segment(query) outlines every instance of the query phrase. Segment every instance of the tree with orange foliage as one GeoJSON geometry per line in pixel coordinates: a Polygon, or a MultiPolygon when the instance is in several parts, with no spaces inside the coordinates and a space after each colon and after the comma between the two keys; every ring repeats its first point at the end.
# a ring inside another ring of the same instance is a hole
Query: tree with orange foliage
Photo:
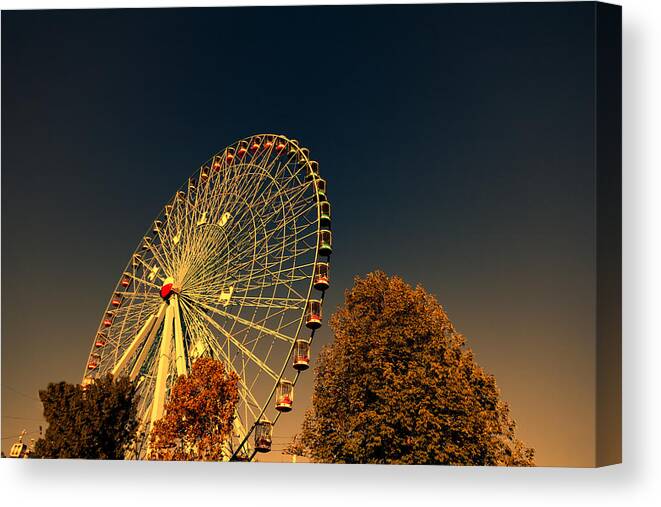
{"type": "Polygon", "coordinates": [[[287,453],[307,456],[317,462],[349,463],[480,465],[533,466],[534,451],[515,437],[515,422],[510,417],[508,405],[502,400],[494,376],[487,373],[475,362],[473,354],[435,298],[419,286],[414,289],[397,276],[389,277],[382,272],[373,272],[362,278],[356,277],[354,287],[345,292],[345,302],[333,316],[330,323],[335,336],[334,342],[322,351],[316,371],[312,409],[306,414],[301,433],[288,446],[287,453]]]}
{"type": "Polygon", "coordinates": [[[209,461],[219,461],[223,459],[225,444],[232,431],[238,397],[238,388],[239,376],[234,372],[226,372],[223,362],[209,358],[198,358],[193,365],[190,374],[181,376],[175,381],[169,398],[165,406],[165,416],[154,424],[150,437],[150,459],[161,460],[209,461]]]}

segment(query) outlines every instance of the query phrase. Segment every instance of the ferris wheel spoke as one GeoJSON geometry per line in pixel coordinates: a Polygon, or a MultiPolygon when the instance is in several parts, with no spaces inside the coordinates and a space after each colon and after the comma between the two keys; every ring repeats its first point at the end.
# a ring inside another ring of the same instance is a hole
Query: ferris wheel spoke
{"type": "Polygon", "coordinates": [[[272,273],[265,269],[252,276],[238,279],[232,282],[237,294],[246,294],[251,291],[262,290],[269,288],[281,287],[288,290],[288,292],[301,299],[306,297],[292,285],[302,280],[309,279],[310,275],[297,275],[283,276],[291,270],[284,270],[277,274],[272,273]]]}
{"type": "Polygon", "coordinates": [[[188,288],[192,284],[205,284],[210,279],[221,277],[225,271],[223,268],[224,264],[219,257],[214,257],[215,253],[213,249],[214,245],[210,245],[209,249],[213,253],[209,254],[200,253],[200,257],[207,261],[203,263],[200,261],[192,262],[186,267],[185,271],[180,271],[180,277],[182,277],[181,286],[188,288]]]}
{"type": "MultiPolygon", "coordinates": [[[[272,270],[267,267],[261,267],[254,272],[241,277],[231,277],[227,280],[222,278],[205,280],[205,283],[187,287],[187,293],[192,297],[208,297],[215,300],[225,288],[232,287],[234,297],[239,294],[246,294],[251,291],[280,286],[286,288],[298,298],[306,298],[290,285],[309,278],[314,263],[308,263],[301,266],[292,266],[282,269],[272,270]],[[298,269],[299,274],[295,274],[298,269]]],[[[277,267],[280,263],[274,263],[277,267]]]]}
{"type": "Polygon", "coordinates": [[[252,258],[256,261],[249,264],[247,262],[243,264],[235,266],[235,270],[241,272],[246,268],[254,264],[257,268],[252,270],[256,273],[263,272],[267,275],[274,273],[286,272],[287,270],[296,268],[300,266],[300,264],[296,264],[297,260],[305,254],[310,252],[310,248],[305,248],[290,254],[283,254],[278,256],[274,253],[271,255],[256,255],[252,258]],[[278,268],[274,270],[273,268],[278,268]]]}
{"type": "MultiPolygon", "coordinates": [[[[272,164],[260,168],[260,170],[245,174],[237,174],[231,186],[225,190],[225,196],[234,192],[240,195],[246,195],[248,188],[253,189],[253,193],[249,195],[251,202],[255,202],[257,194],[261,189],[261,195],[267,195],[266,192],[274,185],[279,185],[278,181],[282,179],[282,175],[286,170],[286,164],[277,164],[280,161],[274,160],[272,164]],[[270,179],[270,183],[266,186],[262,187],[261,183],[266,178],[270,179]],[[272,167],[278,165],[278,169],[276,170],[275,174],[271,175],[272,167]]],[[[287,184],[290,180],[288,179],[281,182],[280,184],[287,184]]]]}
{"type": "Polygon", "coordinates": [[[308,299],[294,298],[259,297],[239,296],[241,301],[230,302],[227,306],[237,305],[249,307],[264,308],[270,308],[284,310],[303,310],[308,299]],[[292,303],[299,303],[297,304],[290,304],[292,303]]]}
{"type": "MultiPolygon", "coordinates": [[[[310,275],[301,275],[297,277],[284,277],[280,275],[276,276],[269,273],[264,274],[236,281],[232,283],[233,291],[228,304],[233,304],[232,300],[262,296],[251,296],[250,294],[256,291],[261,291],[268,288],[276,288],[280,287],[288,290],[288,294],[293,295],[287,298],[301,302],[308,299],[290,284],[307,279],[310,275]],[[250,286],[243,286],[243,282],[251,282],[250,286]],[[262,279],[264,283],[258,283],[262,279]]],[[[218,302],[223,289],[224,285],[220,285],[217,287],[210,286],[211,293],[197,292],[188,291],[189,296],[193,299],[206,302],[208,304],[214,304],[218,302]]]]}
{"type": "MultiPolygon", "coordinates": [[[[276,264],[294,259],[316,247],[310,243],[306,248],[292,253],[288,253],[290,248],[300,243],[305,243],[307,239],[314,237],[316,238],[317,232],[314,230],[306,234],[301,235],[308,227],[298,230],[292,230],[293,235],[298,233],[299,237],[287,240],[284,238],[273,238],[271,235],[267,236],[258,236],[254,241],[260,245],[265,245],[269,240],[274,239],[271,245],[267,248],[263,246],[259,247],[250,257],[248,252],[244,249],[242,255],[236,256],[233,259],[237,270],[250,265],[254,261],[259,264],[275,259],[276,264]]],[[[241,245],[237,244],[236,250],[241,251],[241,245]]]]}
{"type": "MultiPolygon", "coordinates": [[[[229,368],[239,376],[239,384],[240,382],[239,394],[243,404],[249,409],[254,419],[259,415],[252,409],[262,410],[256,399],[251,395],[246,382],[245,374],[241,369],[237,369],[230,357],[230,354],[217,344],[216,340],[210,339],[208,342],[215,355],[218,357],[222,357],[229,368]]],[[[205,314],[197,312],[187,313],[191,320],[200,322],[202,318],[207,316],[205,314]]]]}
{"type": "Polygon", "coordinates": [[[213,349],[212,344],[215,338],[206,325],[196,316],[194,308],[184,298],[180,298],[181,312],[186,327],[186,331],[189,341],[188,353],[190,365],[199,357],[205,354],[212,355],[213,349]]]}
{"type": "MultiPolygon", "coordinates": [[[[239,386],[238,393],[244,407],[250,414],[254,421],[259,417],[259,415],[261,408],[258,402],[252,396],[245,383],[245,380],[239,375],[239,386]]],[[[232,371],[238,374],[232,366],[232,371]]]]}
{"type": "Polygon", "coordinates": [[[152,282],[146,280],[138,276],[134,273],[127,272],[126,275],[127,276],[133,280],[140,283],[157,290],[160,290],[160,287],[152,282]]]}
{"type": "Polygon", "coordinates": [[[307,184],[301,186],[286,190],[275,192],[267,198],[245,205],[243,210],[240,214],[234,213],[233,224],[230,228],[229,233],[234,236],[240,236],[248,225],[243,225],[237,232],[233,229],[240,224],[244,224],[244,217],[255,209],[259,209],[262,222],[268,222],[272,216],[276,216],[281,211],[281,207],[268,208],[272,204],[278,204],[278,198],[281,205],[284,199],[293,199],[298,198],[304,193],[307,188],[307,184]]]}
{"type": "Polygon", "coordinates": [[[297,205],[300,207],[309,202],[314,202],[313,198],[302,198],[309,186],[308,183],[288,188],[286,188],[286,184],[277,187],[269,186],[275,190],[266,197],[253,202],[246,206],[241,215],[237,215],[234,223],[238,224],[242,222],[245,215],[254,209],[258,209],[262,218],[266,223],[272,217],[277,215],[281,210],[284,203],[289,200],[300,200],[297,205]]]}
{"type": "Polygon", "coordinates": [[[272,378],[277,381],[279,377],[270,367],[239,341],[237,340],[227,331],[214,320],[204,313],[201,313],[201,316],[218,331],[243,354],[272,378]]]}
{"type": "MultiPolygon", "coordinates": [[[[256,195],[260,187],[257,185],[255,180],[260,180],[256,176],[272,175],[271,184],[282,180],[284,185],[288,184],[297,173],[291,169],[289,163],[293,158],[285,158],[279,156],[272,158],[268,157],[264,157],[255,165],[262,170],[246,174],[239,170],[244,166],[238,164],[234,164],[232,173],[227,175],[221,188],[221,193],[226,196],[231,193],[238,193],[245,196],[247,188],[255,188],[253,195],[256,195]],[[283,174],[288,171],[291,176],[288,178],[283,178],[283,174]]],[[[262,188],[262,195],[267,195],[266,192],[270,187],[262,188]]],[[[264,205],[264,202],[256,202],[255,205],[264,205]]]]}
{"type": "MultiPolygon", "coordinates": [[[[246,429],[241,420],[240,413],[237,409],[233,423],[234,435],[238,442],[243,442],[247,434],[246,429]]],[[[233,442],[230,442],[232,445],[230,449],[230,456],[235,452],[241,451],[241,449],[235,448],[234,449],[233,442]]],[[[244,445],[243,453],[247,454],[251,452],[250,447],[245,444],[244,445]]]]}
{"type": "Polygon", "coordinates": [[[151,266],[144,262],[143,263],[145,267],[155,275],[159,280],[163,281],[165,277],[154,272],[154,268],[158,267],[164,272],[170,271],[171,269],[169,262],[164,258],[163,258],[158,250],[154,244],[148,243],[146,246],[148,247],[148,251],[152,254],[153,258],[156,262],[156,266],[151,266]]]}
{"type": "Polygon", "coordinates": [[[247,326],[253,329],[274,337],[291,344],[294,342],[294,338],[290,337],[251,321],[240,317],[229,312],[224,311],[212,306],[199,302],[199,305],[218,315],[232,320],[245,326],[247,326]]]}
{"type": "MultiPolygon", "coordinates": [[[[278,240],[280,241],[270,246],[271,252],[267,251],[261,250],[255,254],[255,260],[258,261],[269,257],[269,254],[273,255],[272,251],[276,250],[281,249],[285,250],[299,243],[303,242],[307,239],[317,236],[317,232],[318,231],[314,230],[302,236],[287,240],[283,238],[278,240]]],[[[308,248],[312,248],[311,244],[308,248]]],[[[303,232],[301,231],[297,231],[298,233],[303,232]]],[[[295,258],[296,254],[293,255],[295,258]]]]}
{"type": "MultiPolygon", "coordinates": [[[[246,291],[256,289],[263,289],[282,285],[295,291],[289,284],[295,283],[304,280],[309,279],[309,273],[303,273],[298,275],[294,274],[294,270],[301,270],[307,268],[311,268],[314,264],[305,264],[302,267],[298,266],[272,271],[267,268],[261,270],[251,278],[239,278],[234,281],[235,291],[246,291]],[[252,282],[249,287],[243,287],[243,283],[248,281],[252,282]]],[[[295,294],[299,297],[304,297],[300,294],[295,294]]]]}
{"type": "MultiPolygon", "coordinates": [[[[268,263],[268,258],[266,264],[260,263],[260,268],[255,273],[252,279],[270,277],[274,280],[279,281],[284,280],[292,283],[307,275],[303,270],[315,266],[315,262],[306,261],[308,262],[296,264],[296,260],[302,256],[300,251],[295,254],[282,256],[276,260],[268,263]],[[289,272],[293,276],[285,279],[280,276],[289,272]],[[295,270],[299,270],[299,276],[294,275],[295,270]],[[282,268],[281,264],[291,263],[282,268]],[[275,267],[280,269],[271,269],[275,267]]],[[[238,283],[247,280],[247,278],[235,278],[233,283],[238,283]]],[[[238,272],[242,270],[237,268],[238,272]]]]}
{"type": "MultiPolygon", "coordinates": [[[[315,249],[311,247],[289,256],[285,256],[278,260],[265,265],[260,262],[261,259],[255,259],[254,265],[259,265],[257,269],[245,276],[237,277],[230,277],[231,283],[229,280],[223,284],[232,283],[236,288],[244,284],[249,284],[250,288],[254,288],[251,282],[256,283],[261,281],[263,283],[270,282],[287,285],[295,282],[310,276],[306,274],[295,275],[297,268],[299,271],[305,267],[309,267],[314,264],[307,263],[303,265],[293,265],[272,272],[270,266],[280,266],[282,263],[294,261],[299,257],[315,249]],[[287,273],[291,273],[291,276],[281,276],[287,273]]],[[[241,272],[248,264],[235,268],[234,272],[241,272]]],[[[270,286],[268,284],[263,287],[270,286]]]]}
{"type": "MultiPolygon", "coordinates": [[[[296,220],[305,216],[305,213],[309,213],[317,204],[312,199],[303,201],[299,206],[301,208],[296,210],[294,216],[284,216],[282,220],[277,222],[275,227],[265,231],[264,236],[267,239],[284,228],[293,223],[295,228],[296,220]]],[[[249,241],[252,236],[244,234],[246,232],[250,233],[252,232],[249,226],[250,222],[248,222],[237,231],[230,230],[229,233],[238,239],[236,241],[237,248],[241,247],[245,241],[249,241]]],[[[270,215],[261,210],[260,218],[260,222],[264,224],[268,224],[274,221],[273,218],[279,217],[283,210],[280,206],[279,208],[274,208],[270,215]]],[[[237,218],[233,221],[237,224],[242,223],[243,216],[237,218]]],[[[298,189],[301,194],[303,189],[299,189],[298,189]]],[[[275,195],[274,199],[279,197],[275,195]]]]}
{"type": "Polygon", "coordinates": [[[119,290],[114,293],[115,294],[123,297],[130,298],[135,298],[143,296],[146,294],[151,295],[151,293],[148,293],[136,291],[123,291],[119,290]]]}
{"type": "MultiPolygon", "coordinates": [[[[141,255],[137,254],[138,255],[134,255],[133,259],[143,266],[144,270],[150,272],[150,276],[153,272],[153,277],[163,281],[163,276],[157,274],[162,269],[162,264],[160,263],[154,266],[147,263],[141,255]]],[[[154,254],[153,246],[149,243],[143,243],[151,253],[154,254]]],[[[149,283],[143,280],[142,280],[144,283],[149,283]]]]}
{"type": "MultiPolygon", "coordinates": [[[[237,331],[237,335],[246,333],[250,330],[257,330],[254,326],[262,326],[267,323],[270,319],[281,315],[288,311],[285,309],[280,309],[275,313],[269,312],[274,308],[267,308],[269,311],[267,315],[256,321],[254,319],[249,321],[254,325],[251,327],[246,327],[243,323],[233,320],[233,325],[229,332],[232,333],[233,329],[236,324],[242,324],[244,327],[237,331]]],[[[198,299],[194,301],[194,306],[197,311],[206,314],[209,310],[205,309],[208,308],[216,309],[213,304],[205,305],[203,300],[198,298],[198,299]]],[[[246,308],[251,308],[247,305],[243,306],[239,304],[235,308],[246,308]]],[[[259,308],[253,307],[256,312],[259,308]]],[[[235,317],[238,315],[231,314],[235,317]]],[[[259,332],[258,338],[261,334],[259,332]]]]}

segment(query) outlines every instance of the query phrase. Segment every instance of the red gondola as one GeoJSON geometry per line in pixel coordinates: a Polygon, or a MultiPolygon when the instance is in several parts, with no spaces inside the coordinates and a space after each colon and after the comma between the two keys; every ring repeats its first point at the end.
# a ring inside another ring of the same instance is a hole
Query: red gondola
{"type": "Polygon", "coordinates": [[[297,339],[294,346],[293,363],[293,368],[299,371],[303,371],[309,369],[310,355],[310,342],[302,339],[297,339]]]}
{"type": "Polygon", "coordinates": [[[263,453],[271,451],[272,439],[272,423],[268,421],[262,420],[255,424],[254,434],[254,438],[255,450],[263,453]]]}
{"type": "Polygon", "coordinates": [[[321,327],[322,321],[321,305],[321,301],[317,300],[310,300],[307,305],[306,312],[306,326],[311,329],[317,329],[321,327]]]}
{"type": "Polygon", "coordinates": [[[276,395],[276,410],[283,412],[288,412],[292,410],[293,400],[293,383],[288,380],[281,380],[278,384],[276,395]]]}
{"type": "Polygon", "coordinates": [[[315,289],[322,291],[328,290],[330,284],[329,273],[329,264],[325,262],[318,262],[315,266],[315,270],[313,280],[313,285],[315,289]]]}
{"type": "Polygon", "coordinates": [[[112,312],[108,312],[107,311],[106,316],[103,321],[103,325],[106,327],[110,327],[112,324],[114,316],[114,313],[112,312]]]}
{"type": "Polygon", "coordinates": [[[106,336],[102,333],[98,333],[96,338],[95,341],[95,346],[97,347],[101,347],[105,346],[106,342],[106,336]]]}
{"type": "Polygon", "coordinates": [[[96,354],[92,354],[89,359],[88,364],[87,366],[88,370],[93,370],[97,368],[100,360],[100,355],[96,354]]]}
{"type": "Polygon", "coordinates": [[[243,157],[247,151],[247,144],[245,141],[241,141],[239,144],[238,151],[237,149],[237,154],[239,157],[243,157]]]}

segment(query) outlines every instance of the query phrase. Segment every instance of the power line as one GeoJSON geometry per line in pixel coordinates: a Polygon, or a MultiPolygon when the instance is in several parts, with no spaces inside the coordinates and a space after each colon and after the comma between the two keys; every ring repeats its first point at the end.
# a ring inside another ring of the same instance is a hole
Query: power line
{"type": "Polygon", "coordinates": [[[15,416],[6,415],[2,415],[2,418],[14,419],[21,420],[35,421],[39,422],[43,422],[45,420],[41,419],[32,418],[15,416]]]}
{"type": "Polygon", "coordinates": [[[41,401],[22,392],[6,384],[3,384],[2,387],[10,390],[19,395],[23,397],[39,403],[41,403],[41,401]]]}
{"type": "Polygon", "coordinates": [[[22,435],[18,434],[20,435],[15,435],[3,437],[1,437],[2,440],[9,439],[17,438],[22,435]]]}
{"type": "Polygon", "coordinates": [[[24,438],[29,436],[30,435],[34,435],[37,433],[36,429],[35,431],[27,432],[23,435],[20,434],[16,435],[7,436],[1,437],[2,440],[9,439],[13,439],[23,436],[24,438]]]}

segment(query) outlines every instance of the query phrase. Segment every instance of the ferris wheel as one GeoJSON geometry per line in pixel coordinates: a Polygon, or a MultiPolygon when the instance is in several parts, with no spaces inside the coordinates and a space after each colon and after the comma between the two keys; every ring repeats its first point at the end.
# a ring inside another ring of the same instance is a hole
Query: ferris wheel
{"type": "Polygon", "coordinates": [[[293,389],[299,374],[309,367],[310,347],[316,329],[322,325],[322,301],[329,284],[329,260],[332,249],[331,216],[325,180],[320,177],[318,163],[310,158],[309,150],[283,135],[261,134],[239,140],[207,160],[174,195],[150,225],[119,278],[94,337],[83,380],[84,386],[103,375],[126,376],[137,382],[137,409],[141,435],[127,457],[137,459],[147,457],[149,432],[154,422],[162,417],[171,386],[178,376],[187,374],[198,357],[213,357],[239,376],[239,397],[232,436],[227,444],[226,459],[248,460],[271,449],[272,428],[279,416],[293,409],[293,389]]]}

